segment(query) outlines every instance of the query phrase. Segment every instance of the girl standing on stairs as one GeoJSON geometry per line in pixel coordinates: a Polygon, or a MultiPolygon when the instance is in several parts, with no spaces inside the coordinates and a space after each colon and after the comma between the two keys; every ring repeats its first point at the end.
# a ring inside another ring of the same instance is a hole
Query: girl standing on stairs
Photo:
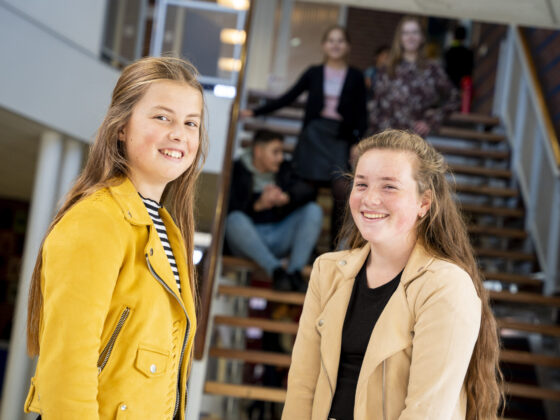
{"type": "Polygon", "coordinates": [[[176,58],[143,58],[125,68],[114,89],[111,105],[98,131],[86,165],[48,230],[38,256],[31,283],[28,312],[28,352],[39,357],[24,411],[40,413],[43,420],[85,419],[184,419],[187,381],[196,326],[195,300],[196,286],[192,260],[194,229],[193,211],[194,187],[206,149],[207,139],[204,123],[203,89],[197,80],[197,71],[189,62],[176,58]],[[174,217],[160,204],[164,198],[174,217]]]}
{"type": "Polygon", "coordinates": [[[461,216],[452,198],[451,189],[445,176],[447,168],[442,156],[417,135],[402,131],[389,130],[361,141],[357,149],[358,157],[342,235],[351,250],[324,254],[315,261],[293,352],[283,419],[322,420],[416,419],[421,420],[469,420],[496,419],[501,393],[499,383],[499,346],[496,326],[461,216]]]}
{"type": "Polygon", "coordinates": [[[331,235],[333,241],[341,227],[348,185],[342,174],[348,170],[351,148],[361,137],[367,126],[366,89],[362,71],[348,65],[348,57],[350,49],[350,41],[346,30],[339,26],[333,26],[326,31],[323,37],[322,46],[325,59],[324,64],[310,66],[292,87],[280,97],[254,110],[241,110],[241,117],[249,117],[267,114],[291,104],[304,92],[308,92],[302,131],[299,137],[292,161],[297,174],[316,188],[326,186],[331,188],[334,202],[331,218],[331,235]]]}
{"type": "Polygon", "coordinates": [[[398,24],[393,41],[387,67],[379,70],[376,80],[370,116],[370,126],[369,131],[373,134],[389,128],[398,129],[409,129],[423,137],[436,130],[446,117],[460,107],[460,95],[451,82],[442,66],[434,61],[430,61],[425,57],[424,50],[425,35],[420,21],[417,17],[406,16],[398,24]]]}

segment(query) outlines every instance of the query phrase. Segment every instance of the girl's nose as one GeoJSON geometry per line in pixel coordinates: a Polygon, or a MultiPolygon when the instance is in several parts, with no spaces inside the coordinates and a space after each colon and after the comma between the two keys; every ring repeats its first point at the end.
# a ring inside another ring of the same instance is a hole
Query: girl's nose
{"type": "Polygon", "coordinates": [[[368,204],[374,204],[376,205],[380,203],[380,197],[379,192],[374,188],[370,188],[366,193],[364,198],[367,205],[368,204]]]}

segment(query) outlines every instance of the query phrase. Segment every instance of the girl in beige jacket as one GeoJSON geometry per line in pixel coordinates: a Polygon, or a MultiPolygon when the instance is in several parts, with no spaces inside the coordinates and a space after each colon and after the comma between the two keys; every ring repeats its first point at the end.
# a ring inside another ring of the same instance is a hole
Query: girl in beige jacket
{"type": "Polygon", "coordinates": [[[438,420],[457,419],[495,419],[501,395],[497,377],[499,351],[496,327],[473,255],[464,224],[452,199],[450,187],[445,177],[447,167],[442,156],[417,135],[395,130],[389,130],[362,141],[358,146],[359,158],[356,166],[343,235],[351,250],[326,254],[317,259],[314,265],[294,348],[283,419],[339,420],[406,419],[438,420]]]}

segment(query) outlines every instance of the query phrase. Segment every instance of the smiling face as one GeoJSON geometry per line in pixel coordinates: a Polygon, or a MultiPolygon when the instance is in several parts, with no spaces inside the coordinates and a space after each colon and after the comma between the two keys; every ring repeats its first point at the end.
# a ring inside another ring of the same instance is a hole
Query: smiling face
{"type": "Polygon", "coordinates": [[[418,22],[411,20],[403,23],[401,27],[401,35],[400,39],[403,52],[407,53],[414,53],[418,52],[422,44],[423,40],[422,30],[418,22]]]}
{"type": "Polygon", "coordinates": [[[323,52],[328,60],[341,60],[346,59],[349,52],[349,45],[347,41],[346,37],[344,33],[341,29],[335,28],[330,31],[322,44],[323,52]]]}
{"type": "Polygon", "coordinates": [[[192,165],[198,151],[202,108],[202,97],[200,92],[186,83],[168,80],[160,80],[151,83],[144,95],[134,107],[128,122],[119,133],[119,140],[125,143],[126,156],[129,166],[129,177],[136,188],[143,196],[159,201],[166,185],[180,176],[192,165]]]}
{"type": "Polygon", "coordinates": [[[382,149],[373,149],[364,153],[357,163],[354,182],[349,201],[350,208],[353,219],[363,238],[373,246],[381,246],[390,247],[402,245],[412,247],[416,241],[417,231],[416,227],[418,219],[426,214],[430,205],[429,193],[423,194],[422,198],[418,192],[418,185],[414,177],[414,165],[416,158],[411,152],[382,149]]]}

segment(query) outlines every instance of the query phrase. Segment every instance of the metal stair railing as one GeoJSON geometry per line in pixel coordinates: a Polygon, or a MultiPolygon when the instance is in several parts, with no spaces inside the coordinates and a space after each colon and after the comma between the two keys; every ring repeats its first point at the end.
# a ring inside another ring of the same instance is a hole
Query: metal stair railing
{"type": "Polygon", "coordinates": [[[533,239],[537,255],[544,274],[544,292],[549,295],[560,290],[560,148],[537,77],[535,67],[522,31],[518,27],[511,25],[502,46],[497,71],[497,83],[494,101],[494,114],[501,117],[505,128],[512,152],[512,168],[519,184],[523,200],[526,206],[526,225],[533,239]]]}

